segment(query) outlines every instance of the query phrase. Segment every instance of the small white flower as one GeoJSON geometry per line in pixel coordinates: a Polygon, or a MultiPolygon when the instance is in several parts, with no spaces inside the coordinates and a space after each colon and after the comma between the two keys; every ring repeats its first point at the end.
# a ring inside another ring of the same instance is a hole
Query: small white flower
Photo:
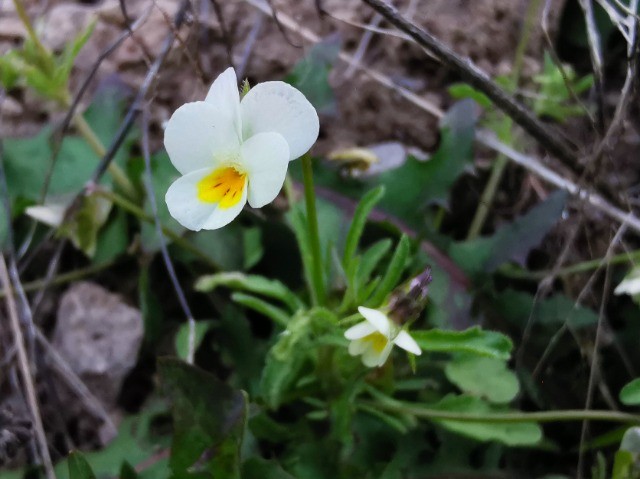
{"type": "Polygon", "coordinates": [[[614,289],[614,294],[618,295],[625,294],[632,296],[640,295],[640,266],[636,266],[628,273],[620,284],[614,289]]]}
{"type": "Polygon", "coordinates": [[[352,356],[361,355],[364,365],[370,367],[381,367],[389,357],[394,344],[416,355],[421,355],[421,349],[407,331],[402,330],[381,311],[360,306],[358,310],[366,320],[357,324],[345,331],[344,336],[351,341],[348,351],[352,356]]]}
{"type": "Polygon", "coordinates": [[[319,131],[319,120],[314,108],[300,91],[283,82],[277,81],[261,83],[252,88],[241,101],[234,68],[229,68],[214,81],[205,100],[185,104],[176,110],[170,119],[165,130],[164,143],[172,163],[183,176],[175,181],[168,189],[165,199],[171,215],[180,223],[191,230],[216,229],[228,224],[240,213],[247,201],[253,208],[259,208],[273,201],[283,185],[289,161],[296,159],[308,151],[317,139],[319,131]]]}

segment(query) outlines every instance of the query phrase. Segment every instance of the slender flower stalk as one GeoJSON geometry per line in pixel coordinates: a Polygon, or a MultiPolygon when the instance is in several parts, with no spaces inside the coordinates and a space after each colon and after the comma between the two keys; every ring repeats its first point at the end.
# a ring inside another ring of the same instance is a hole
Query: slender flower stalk
{"type": "Polygon", "coordinates": [[[313,178],[312,161],[310,155],[304,155],[302,159],[304,188],[307,217],[307,224],[313,257],[312,286],[312,297],[315,305],[323,305],[325,300],[325,286],[323,272],[323,266],[316,206],[313,178]]]}

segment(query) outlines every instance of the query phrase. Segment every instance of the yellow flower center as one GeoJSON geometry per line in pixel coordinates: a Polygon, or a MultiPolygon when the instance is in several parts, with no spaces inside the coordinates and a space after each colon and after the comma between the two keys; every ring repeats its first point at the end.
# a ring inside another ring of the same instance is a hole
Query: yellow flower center
{"type": "Polygon", "coordinates": [[[378,354],[382,352],[390,340],[380,332],[376,331],[367,336],[363,338],[363,340],[369,342],[374,351],[378,354]]]}
{"type": "Polygon", "coordinates": [[[218,203],[220,208],[226,209],[235,205],[241,200],[246,181],[246,173],[238,171],[234,166],[226,166],[216,169],[214,172],[200,180],[197,184],[197,195],[199,200],[209,203],[218,203]]]}

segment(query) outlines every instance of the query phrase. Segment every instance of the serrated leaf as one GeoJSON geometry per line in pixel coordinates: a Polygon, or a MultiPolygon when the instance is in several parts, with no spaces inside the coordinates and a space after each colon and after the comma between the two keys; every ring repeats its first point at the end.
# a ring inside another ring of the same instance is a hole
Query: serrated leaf
{"type": "Polygon", "coordinates": [[[169,465],[174,474],[179,477],[187,472],[207,472],[215,477],[223,477],[231,479],[240,478],[240,452],[247,413],[247,399],[245,393],[233,389],[209,373],[174,358],[161,358],[158,362],[158,369],[165,390],[171,399],[174,424],[174,432],[169,465]]]}
{"type": "Polygon", "coordinates": [[[636,378],[625,385],[620,392],[619,396],[620,400],[623,404],[631,406],[634,405],[640,405],[640,378],[636,378]]]}
{"type": "Polygon", "coordinates": [[[474,327],[463,331],[452,331],[437,329],[433,329],[425,331],[415,330],[411,332],[412,336],[420,346],[423,352],[471,353],[476,355],[505,360],[509,359],[513,347],[513,343],[508,337],[496,332],[483,330],[478,327],[474,327]]]}
{"type": "Polygon", "coordinates": [[[519,383],[515,374],[507,368],[505,361],[499,359],[466,355],[461,355],[446,363],[445,371],[447,378],[464,392],[476,396],[483,397],[492,403],[503,404],[512,401],[519,392],[519,383]]]}
{"type": "Polygon", "coordinates": [[[69,456],[68,465],[69,469],[69,473],[70,479],[97,479],[91,468],[89,464],[81,453],[74,451],[69,456]]]}
{"type": "MultiPolygon", "coordinates": [[[[484,442],[495,441],[510,446],[525,446],[538,444],[543,437],[541,427],[535,422],[502,423],[457,421],[453,420],[433,420],[450,431],[484,442]]],[[[502,412],[508,412],[501,408],[493,407],[479,398],[468,396],[460,396],[448,395],[430,408],[443,411],[483,415],[502,412]]]]}

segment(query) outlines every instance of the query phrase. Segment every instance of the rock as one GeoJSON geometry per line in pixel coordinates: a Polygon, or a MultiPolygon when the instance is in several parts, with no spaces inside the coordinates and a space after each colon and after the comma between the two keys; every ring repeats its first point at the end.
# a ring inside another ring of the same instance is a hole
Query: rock
{"type": "Polygon", "coordinates": [[[124,303],[120,297],[95,284],[88,282],[80,282],[73,285],[62,297],[57,314],[57,320],[52,343],[73,370],[85,383],[90,390],[109,409],[114,408],[124,378],[135,365],[143,334],[143,323],[140,311],[124,303]]]}

